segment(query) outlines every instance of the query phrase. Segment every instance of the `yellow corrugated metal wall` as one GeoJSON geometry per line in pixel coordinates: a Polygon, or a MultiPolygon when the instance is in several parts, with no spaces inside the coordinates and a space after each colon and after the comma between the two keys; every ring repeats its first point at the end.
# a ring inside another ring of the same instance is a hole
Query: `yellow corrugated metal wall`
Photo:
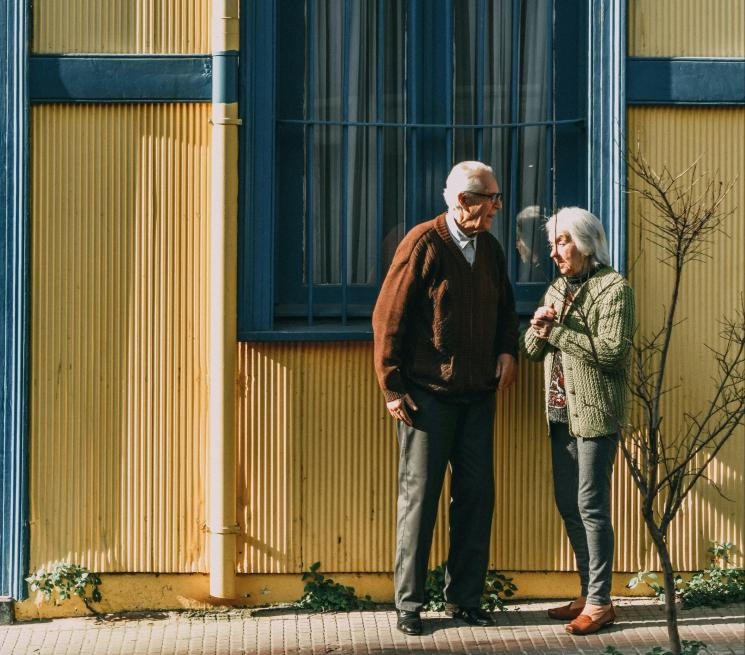
{"type": "MultiPolygon", "coordinates": [[[[240,377],[242,393],[239,409],[239,515],[245,530],[239,559],[241,572],[292,572],[319,559],[328,571],[376,572],[392,570],[395,518],[397,446],[393,422],[387,415],[372,369],[371,343],[340,342],[332,343],[240,344],[240,377]]],[[[550,460],[545,425],[540,409],[541,384],[538,367],[524,365],[518,389],[501,396],[497,412],[495,462],[498,473],[492,560],[500,568],[539,570],[565,569],[570,561],[546,485],[550,477],[550,460]],[[547,540],[558,547],[546,548],[547,540]]],[[[436,531],[432,561],[446,559],[447,525],[441,520],[436,531]]],[[[447,514],[443,501],[440,518],[447,514]]]]}
{"type": "Polygon", "coordinates": [[[211,0],[90,0],[33,0],[33,50],[37,53],[66,53],[209,54],[211,0]]]}
{"type": "Polygon", "coordinates": [[[60,559],[69,559],[98,571],[205,571],[206,370],[207,350],[206,296],[208,191],[209,104],[159,105],[62,105],[33,107],[31,135],[32,296],[31,411],[31,567],[60,559]]]}
{"type": "MultiPolygon", "coordinates": [[[[665,164],[671,171],[680,172],[699,156],[699,171],[716,180],[740,178],[726,203],[727,209],[737,209],[725,225],[725,232],[714,236],[708,261],[691,263],[685,275],[678,318],[686,320],[677,329],[672,345],[674,353],[669,366],[669,385],[678,386],[664,401],[664,426],[669,431],[676,429],[683,411],[692,412],[703,408],[712,391],[710,378],[715,372],[715,362],[704,344],[718,345],[720,328],[719,319],[737,306],[739,295],[745,292],[745,158],[745,109],[741,107],[725,108],[632,108],[628,114],[628,138],[631,146],[638,140],[648,161],[659,171],[665,164]]],[[[728,445],[707,473],[730,500],[720,497],[712,484],[702,482],[693,490],[677,523],[673,526],[670,541],[678,566],[688,568],[705,562],[710,540],[715,538],[745,546],[745,426],[741,426],[728,445]]],[[[668,305],[672,277],[670,269],[657,262],[658,254],[640,228],[639,213],[650,209],[631,193],[628,206],[630,278],[637,292],[637,311],[640,328],[648,334],[662,324],[664,308],[668,305]]]]}
{"type": "MultiPolygon", "coordinates": [[[[240,344],[239,496],[239,514],[244,530],[239,559],[241,572],[294,572],[318,559],[327,571],[368,572],[391,571],[394,545],[397,447],[392,421],[387,417],[371,366],[372,350],[370,343],[336,343],[240,344]]],[[[553,503],[549,446],[541,407],[542,385],[539,367],[523,363],[518,387],[499,398],[495,431],[496,508],[492,537],[492,565],[503,570],[571,570],[573,559],[553,503]]],[[[614,519],[617,530],[616,570],[633,571],[652,563],[649,544],[640,517],[638,495],[620,457],[614,480],[614,519]]],[[[726,502],[714,498],[708,510],[691,517],[689,508],[675,535],[680,568],[695,568],[705,554],[707,538],[736,539],[743,524],[726,502]],[[697,528],[688,533],[692,520],[697,528]]],[[[447,553],[446,504],[443,495],[431,562],[442,562],[447,553]]],[[[736,479],[714,472],[714,477],[737,494],[736,479]]]]}
{"type": "Polygon", "coordinates": [[[745,57],[745,3],[741,0],[628,0],[628,55],[642,57],[745,57]]]}

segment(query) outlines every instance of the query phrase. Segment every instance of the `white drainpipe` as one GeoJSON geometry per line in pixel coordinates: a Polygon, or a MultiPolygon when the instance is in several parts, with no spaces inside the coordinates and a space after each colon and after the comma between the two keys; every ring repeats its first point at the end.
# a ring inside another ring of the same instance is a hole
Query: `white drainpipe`
{"type": "Polygon", "coordinates": [[[238,172],[238,127],[241,122],[238,117],[237,78],[239,39],[238,0],[212,0],[212,38],[213,70],[212,97],[212,142],[209,288],[210,292],[209,311],[209,467],[210,595],[216,598],[228,599],[236,597],[236,536],[238,529],[236,518],[236,384],[237,340],[236,335],[238,172]]]}

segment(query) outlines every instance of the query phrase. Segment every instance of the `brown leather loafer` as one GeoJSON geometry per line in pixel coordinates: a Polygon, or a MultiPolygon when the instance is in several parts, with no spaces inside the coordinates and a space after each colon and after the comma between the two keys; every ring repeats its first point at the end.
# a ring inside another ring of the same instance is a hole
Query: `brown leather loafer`
{"type": "Polygon", "coordinates": [[[592,620],[588,615],[581,614],[565,627],[566,631],[574,635],[587,635],[597,632],[605,626],[613,624],[616,618],[612,605],[603,615],[596,620],[592,620]]]}
{"type": "Polygon", "coordinates": [[[578,617],[584,608],[571,608],[571,602],[564,606],[547,609],[547,613],[550,619],[565,621],[570,621],[578,617]]]}

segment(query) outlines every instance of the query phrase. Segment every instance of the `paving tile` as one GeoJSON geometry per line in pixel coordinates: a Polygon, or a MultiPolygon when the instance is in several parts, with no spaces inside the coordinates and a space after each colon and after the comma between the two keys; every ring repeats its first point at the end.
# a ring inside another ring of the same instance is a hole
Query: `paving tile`
{"type": "MultiPolygon", "coordinates": [[[[0,653],[18,655],[198,655],[378,655],[454,653],[521,653],[540,655],[599,655],[611,644],[627,655],[644,655],[653,645],[666,645],[666,631],[663,608],[654,601],[643,599],[617,599],[618,623],[598,634],[578,639],[566,633],[561,623],[549,620],[544,611],[554,603],[525,602],[495,616],[498,625],[492,628],[471,627],[437,613],[424,613],[425,633],[420,637],[406,637],[397,631],[395,611],[383,609],[378,611],[312,615],[290,611],[274,611],[270,614],[240,610],[225,612],[165,612],[147,615],[122,615],[101,620],[78,618],[0,626],[0,653]]],[[[682,638],[705,641],[712,655],[745,655],[745,603],[717,609],[705,608],[680,612],[679,621],[682,638]]]]}

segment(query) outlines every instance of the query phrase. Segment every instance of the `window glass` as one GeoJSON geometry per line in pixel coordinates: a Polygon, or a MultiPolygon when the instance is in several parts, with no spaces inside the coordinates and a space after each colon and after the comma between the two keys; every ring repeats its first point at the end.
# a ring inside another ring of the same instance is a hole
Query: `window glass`
{"type": "MultiPolygon", "coordinates": [[[[339,317],[369,316],[382,279],[405,230],[445,209],[440,192],[453,162],[476,158],[491,165],[506,197],[504,209],[492,229],[508,255],[511,276],[519,297],[535,298],[552,274],[542,226],[556,205],[556,153],[572,151],[572,162],[583,161],[574,151],[585,148],[583,130],[568,131],[565,124],[582,125],[582,112],[559,116],[556,100],[555,0],[433,0],[426,2],[389,2],[382,0],[307,0],[303,3],[279,0],[281,19],[278,23],[279,61],[277,76],[277,221],[283,228],[275,242],[275,311],[277,316],[339,317]]],[[[561,79],[580,80],[579,73],[561,79]]],[[[580,95],[564,90],[568,98],[580,95]]]]}

